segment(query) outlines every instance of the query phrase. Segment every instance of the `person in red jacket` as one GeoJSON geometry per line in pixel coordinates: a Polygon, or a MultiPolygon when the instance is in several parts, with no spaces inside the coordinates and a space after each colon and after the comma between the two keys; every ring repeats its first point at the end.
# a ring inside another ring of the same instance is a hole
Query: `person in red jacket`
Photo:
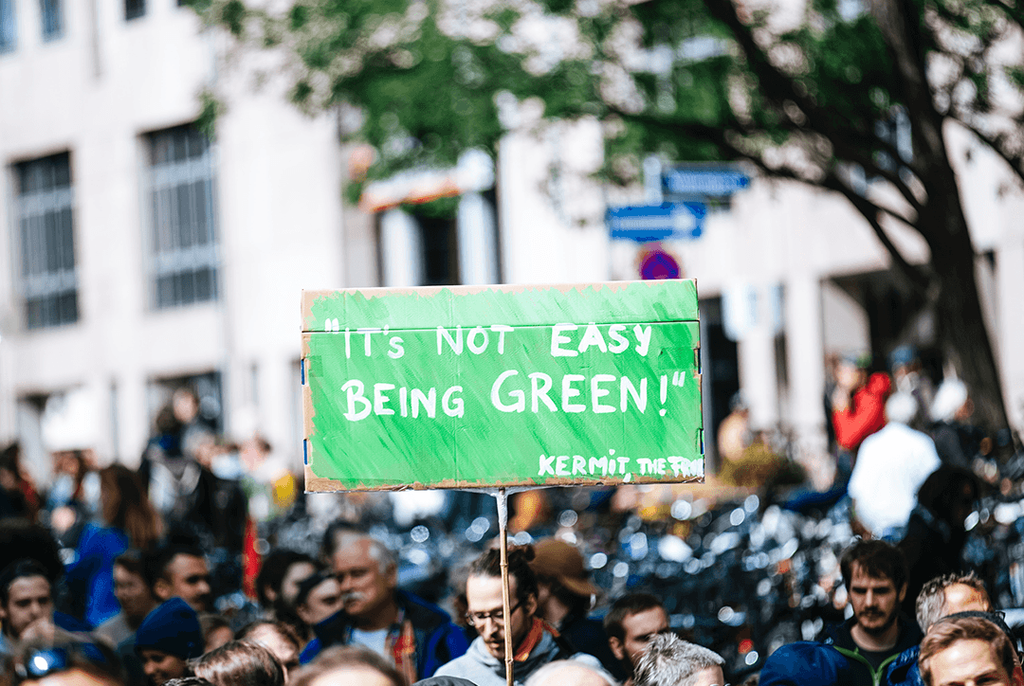
{"type": "Polygon", "coordinates": [[[854,455],[864,439],[882,428],[886,423],[884,411],[885,402],[892,388],[891,378],[886,374],[881,372],[868,375],[866,368],[870,362],[870,356],[863,355],[858,357],[846,356],[838,364],[835,371],[836,387],[832,395],[832,420],[837,443],[841,450],[854,455]]]}

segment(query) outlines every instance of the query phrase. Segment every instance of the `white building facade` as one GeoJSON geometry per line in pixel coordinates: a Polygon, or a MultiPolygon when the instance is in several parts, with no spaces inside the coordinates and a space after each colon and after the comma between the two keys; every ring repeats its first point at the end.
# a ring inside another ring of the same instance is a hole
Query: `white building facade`
{"type": "Polygon", "coordinates": [[[205,416],[241,439],[257,428],[276,446],[299,445],[298,351],[300,290],[310,285],[335,286],[345,284],[341,196],[342,154],[332,117],[308,119],[296,112],[272,86],[258,92],[247,83],[232,83],[223,76],[223,38],[203,28],[194,12],[172,0],[100,0],[42,3],[25,0],[2,0],[5,42],[0,53],[0,158],[4,171],[0,210],[0,380],[0,435],[22,438],[32,470],[45,477],[47,452],[64,448],[94,448],[100,461],[137,462],[151,432],[153,415],[176,385],[191,380],[203,398],[205,416]],[[227,105],[211,142],[197,126],[203,92],[223,93],[227,105]],[[45,17],[45,8],[57,8],[55,17],[45,17]]]}
{"type": "MultiPolygon", "coordinates": [[[[407,188],[368,214],[341,202],[351,151],[341,146],[334,116],[306,118],[288,104],[273,61],[261,56],[241,66],[222,33],[205,29],[194,13],[174,0],[0,0],[0,275],[0,441],[21,438],[37,476],[45,478],[49,450],[92,447],[101,461],[137,462],[152,430],[152,418],[177,385],[190,382],[201,394],[204,410],[226,435],[240,440],[258,431],[289,459],[300,460],[299,295],[302,289],[439,284],[582,282],[637,278],[637,244],[610,239],[603,220],[606,204],[643,198],[612,195],[587,176],[601,165],[600,127],[593,122],[507,136],[497,163],[487,170],[474,165],[452,216],[435,218],[402,201],[416,194],[407,188]],[[211,140],[200,129],[204,92],[224,103],[211,140]]],[[[824,359],[828,354],[869,345],[872,323],[856,288],[887,280],[888,258],[869,229],[842,199],[810,189],[757,180],[724,210],[708,216],[700,239],[664,243],[678,257],[685,277],[697,279],[706,314],[705,357],[706,425],[731,388],[743,388],[752,406],[755,426],[788,426],[808,452],[824,448],[824,359]]],[[[966,136],[950,130],[979,259],[1012,422],[1024,422],[1024,318],[1017,293],[1024,291],[1024,222],[1024,196],[992,158],[972,148],[966,136]]],[[[896,242],[920,260],[927,254],[919,238],[900,234],[896,242]]]]}

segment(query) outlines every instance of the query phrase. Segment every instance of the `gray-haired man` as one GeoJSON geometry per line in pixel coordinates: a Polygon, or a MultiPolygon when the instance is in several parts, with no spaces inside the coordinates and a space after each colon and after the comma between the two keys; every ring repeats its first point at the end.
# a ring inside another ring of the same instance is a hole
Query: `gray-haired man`
{"type": "Polygon", "coordinates": [[[646,648],[636,667],[635,680],[636,686],[723,686],[725,682],[722,666],[724,662],[722,657],[710,650],[695,644],[684,641],[674,634],[668,633],[657,635],[646,648]]]}
{"type": "MultiPolygon", "coordinates": [[[[985,587],[979,578],[972,573],[961,574],[953,573],[937,577],[925,583],[916,600],[916,618],[921,629],[927,632],[932,625],[947,616],[964,612],[990,612],[991,603],[985,587]]],[[[898,655],[887,668],[884,683],[894,686],[911,686],[922,683],[919,668],[919,645],[914,645],[898,655]]]]}
{"type": "Polygon", "coordinates": [[[314,659],[323,648],[334,645],[362,645],[391,661],[408,683],[431,676],[439,666],[464,653],[468,644],[462,631],[451,622],[449,615],[439,608],[411,594],[397,589],[397,562],[394,555],[385,545],[369,536],[340,529],[333,535],[325,552],[341,590],[343,609],[314,626],[316,637],[302,652],[299,662],[306,664],[314,659]]]}

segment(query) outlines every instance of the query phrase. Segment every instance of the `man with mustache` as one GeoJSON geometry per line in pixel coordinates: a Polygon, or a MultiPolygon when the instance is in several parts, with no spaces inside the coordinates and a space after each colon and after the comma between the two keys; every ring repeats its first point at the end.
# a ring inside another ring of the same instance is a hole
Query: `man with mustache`
{"type": "Polygon", "coordinates": [[[833,645],[849,663],[855,686],[873,686],[879,682],[887,667],[902,652],[919,643],[922,636],[915,622],[900,614],[900,605],[907,591],[907,565],[902,553],[896,548],[883,541],[872,540],[857,542],[843,553],[840,564],[844,581],[854,613],[853,617],[841,625],[826,629],[824,643],[833,645]]]}
{"type": "Polygon", "coordinates": [[[395,666],[408,683],[432,676],[439,666],[463,654],[468,646],[465,636],[444,611],[420,598],[397,588],[397,561],[393,553],[380,542],[366,535],[346,530],[338,530],[332,534],[325,552],[340,589],[343,609],[312,627],[316,637],[303,651],[299,661],[303,664],[310,662],[326,647],[336,645],[362,645],[381,655],[395,666]]]}

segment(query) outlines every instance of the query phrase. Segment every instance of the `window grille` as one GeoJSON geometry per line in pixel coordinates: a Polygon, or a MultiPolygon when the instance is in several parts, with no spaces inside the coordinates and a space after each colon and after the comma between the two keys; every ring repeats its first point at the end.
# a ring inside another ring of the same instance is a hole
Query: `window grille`
{"type": "Polygon", "coordinates": [[[150,217],[151,303],[156,308],[176,307],[217,299],[218,246],[216,237],[211,150],[209,139],[191,124],[153,133],[147,136],[149,157],[147,175],[149,213],[150,217]]]}
{"type": "Polygon", "coordinates": [[[32,329],[58,326],[76,322],[78,318],[77,283],[73,229],[73,192],[71,181],[69,155],[67,152],[15,165],[20,274],[18,285],[24,308],[26,327],[32,329]]]}

